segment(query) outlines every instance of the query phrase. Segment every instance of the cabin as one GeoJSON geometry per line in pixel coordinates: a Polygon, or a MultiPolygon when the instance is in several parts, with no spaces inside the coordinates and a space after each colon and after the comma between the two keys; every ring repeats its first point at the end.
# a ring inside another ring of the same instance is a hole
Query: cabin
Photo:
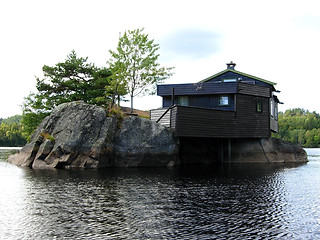
{"type": "Polygon", "coordinates": [[[243,138],[269,138],[272,132],[278,132],[278,104],[280,103],[275,93],[280,92],[275,89],[276,83],[235,70],[236,63],[229,62],[226,69],[196,83],[178,84],[163,84],[157,86],[157,95],[162,97],[162,108],[149,111],[151,120],[157,122],[173,129],[177,137],[210,138],[224,138],[228,139],[243,138]]]}

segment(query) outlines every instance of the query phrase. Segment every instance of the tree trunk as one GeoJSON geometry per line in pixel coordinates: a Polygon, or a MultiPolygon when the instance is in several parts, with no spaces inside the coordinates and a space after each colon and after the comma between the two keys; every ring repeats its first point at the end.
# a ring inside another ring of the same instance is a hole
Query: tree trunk
{"type": "Polygon", "coordinates": [[[117,82],[115,89],[115,90],[112,96],[112,101],[111,105],[110,110],[112,109],[115,102],[115,97],[117,94],[118,84],[117,82]]]}
{"type": "Polygon", "coordinates": [[[131,108],[130,112],[132,115],[133,111],[133,95],[131,95],[131,108]]]}

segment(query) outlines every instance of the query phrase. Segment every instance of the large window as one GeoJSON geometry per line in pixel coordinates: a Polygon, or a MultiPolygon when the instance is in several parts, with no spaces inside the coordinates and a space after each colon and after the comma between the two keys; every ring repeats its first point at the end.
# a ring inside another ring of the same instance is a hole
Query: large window
{"type": "Polygon", "coordinates": [[[229,97],[225,95],[222,95],[218,97],[218,106],[228,106],[229,104],[229,97]]]}
{"type": "Polygon", "coordinates": [[[179,96],[178,99],[178,105],[184,106],[188,106],[189,104],[188,97],[186,96],[179,96]]]}

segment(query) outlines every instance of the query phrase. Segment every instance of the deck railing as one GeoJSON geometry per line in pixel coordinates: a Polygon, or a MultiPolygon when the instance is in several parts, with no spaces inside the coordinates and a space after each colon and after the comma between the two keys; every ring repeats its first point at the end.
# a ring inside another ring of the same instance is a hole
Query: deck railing
{"type": "Polygon", "coordinates": [[[155,109],[150,111],[150,117],[151,121],[153,121],[161,124],[162,125],[167,126],[165,127],[170,127],[171,123],[171,111],[172,107],[170,107],[166,109],[155,109]]]}

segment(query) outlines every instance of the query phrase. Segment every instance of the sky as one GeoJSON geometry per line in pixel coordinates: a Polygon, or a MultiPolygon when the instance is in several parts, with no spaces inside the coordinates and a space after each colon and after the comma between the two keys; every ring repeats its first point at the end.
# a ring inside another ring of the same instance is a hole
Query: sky
{"type": "MultiPolygon", "coordinates": [[[[232,61],[236,63],[236,70],[277,83],[276,88],[281,91],[277,96],[283,104],[278,107],[281,112],[291,108],[302,108],[320,113],[320,78],[318,74],[320,54],[320,2],[316,0],[270,0],[266,1],[248,0],[207,0],[188,1],[170,0],[155,1],[149,0],[119,0],[115,1],[99,0],[27,0],[14,0],[8,1],[0,0],[0,7],[0,119],[22,113],[21,106],[25,97],[35,91],[36,77],[41,77],[43,65],[53,66],[59,62],[63,62],[71,51],[75,50],[79,57],[88,57],[88,61],[100,67],[107,67],[106,63],[110,57],[108,50],[115,50],[121,32],[142,28],[160,47],[159,65],[166,67],[175,67],[173,76],[164,83],[193,83],[226,69],[226,63],[232,61]]],[[[146,110],[161,107],[161,98],[157,96],[148,96],[134,98],[134,108],[146,110]]]]}

